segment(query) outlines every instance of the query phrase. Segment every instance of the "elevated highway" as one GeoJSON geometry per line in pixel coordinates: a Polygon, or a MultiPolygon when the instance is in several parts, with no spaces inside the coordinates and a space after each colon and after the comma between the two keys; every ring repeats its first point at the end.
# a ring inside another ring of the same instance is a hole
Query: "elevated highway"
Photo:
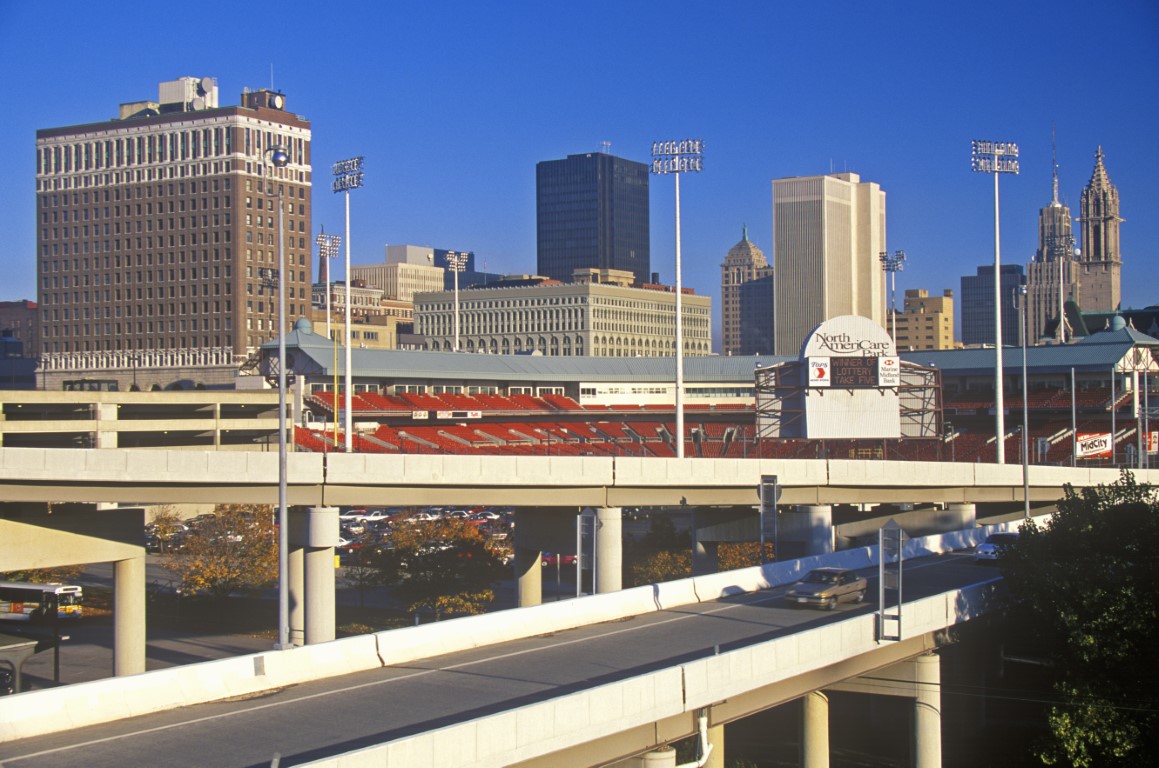
{"type": "MultiPolygon", "coordinates": [[[[927,715],[936,712],[937,663],[930,653],[952,638],[955,628],[991,609],[997,585],[994,569],[975,567],[966,556],[933,553],[969,544],[978,531],[911,541],[907,572],[900,640],[878,641],[874,605],[844,606],[831,613],[788,609],[775,586],[822,561],[869,567],[877,555],[871,548],[701,577],[603,595],[303,647],[0,698],[0,763],[16,768],[145,765],[198,766],[265,766],[278,754],[282,765],[359,766],[586,766],[613,763],[697,732],[701,715],[711,729],[755,712],[915,658],[912,692],[927,715]]],[[[940,717],[917,729],[918,748],[937,752],[940,717]]]]}
{"type": "MultiPolygon", "coordinates": [[[[567,505],[581,507],[757,505],[761,476],[777,475],[782,491],[781,504],[819,505],[908,502],[961,503],[1022,502],[1023,478],[1021,465],[845,460],[673,459],[630,457],[539,457],[290,453],[287,478],[289,504],[303,506],[373,505],[488,505],[524,507],[567,505]]],[[[13,502],[206,503],[277,503],[277,453],[177,450],[0,448],[0,499],[13,502]]],[[[1078,488],[1116,481],[1118,470],[1039,466],[1029,466],[1029,495],[1032,503],[1054,503],[1066,483],[1078,488]]],[[[1137,471],[1139,481],[1159,482],[1159,470],[1137,471]]]]}

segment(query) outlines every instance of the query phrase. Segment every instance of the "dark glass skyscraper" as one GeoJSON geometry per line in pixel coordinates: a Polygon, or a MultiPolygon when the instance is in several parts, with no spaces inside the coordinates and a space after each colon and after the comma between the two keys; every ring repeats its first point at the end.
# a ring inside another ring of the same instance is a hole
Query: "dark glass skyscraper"
{"type": "MultiPolygon", "coordinates": [[[[961,276],[961,341],[966,345],[993,344],[995,336],[994,291],[994,265],[978,267],[976,276],[961,276]]],[[[1015,301],[1017,288],[1024,282],[1024,271],[1022,265],[1001,265],[1000,292],[1002,298],[1002,326],[1003,346],[1020,346],[1018,313],[1015,301]]]]}
{"type": "Polygon", "coordinates": [[[617,269],[633,272],[637,283],[649,282],[650,259],[649,204],[649,166],[603,153],[569,155],[565,160],[543,161],[537,164],[537,271],[541,275],[562,281],[570,281],[573,270],[587,268],[617,269]]]}

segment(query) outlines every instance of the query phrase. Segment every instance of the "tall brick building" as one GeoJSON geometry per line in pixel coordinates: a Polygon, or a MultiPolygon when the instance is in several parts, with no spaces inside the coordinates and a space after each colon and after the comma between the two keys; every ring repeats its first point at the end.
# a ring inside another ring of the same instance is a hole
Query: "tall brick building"
{"type": "Polygon", "coordinates": [[[74,357],[116,368],[125,357],[159,360],[165,356],[229,362],[240,359],[277,334],[277,202],[280,189],[285,207],[287,324],[309,313],[311,278],[310,124],[286,109],[284,94],[263,90],[242,93],[240,106],[219,107],[217,83],[211,78],[182,78],[160,84],[158,100],[121,103],[117,119],[37,131],[36,144],[38,296],[42,358],[50,368],[69,364],[74,357]],[[276,170],[267,162],[267,150],[280,145],[288,151],[289,164],[276,170]]]}

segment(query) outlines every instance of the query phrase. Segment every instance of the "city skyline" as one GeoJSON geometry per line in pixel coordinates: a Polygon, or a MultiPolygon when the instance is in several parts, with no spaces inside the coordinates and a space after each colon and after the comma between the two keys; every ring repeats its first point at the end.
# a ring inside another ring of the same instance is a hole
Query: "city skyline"
{"type": "MultiPolygon", "coordinates": [[[[605,148],[618,157],[647,163],[652,140],[704,138],[704,173],[689,175],[682,187],[683,284],[714,299],[714,343],[719,346],[720,264],[742,228],[772,258],[771,180],[849,170],[879,184],[887,195],[887,249],[904,249],[910,258],[897,286],[939,293],[993,260],[993,201],[990,180],[969,170],[970,139],[1014,140],[1022,147],[1022,175],[1002,179],[1002,264],[1027,264],[1036,252],[1038,210],[1051,200],[1051,125],[1057,127],[1060,197],[1075,212],[1099,145],[1122,201],[1123,305],[1139,308],[1159,301],[1151,280],[1159,221],[1150,205],[1150,172],[1159,154],[1146,129],[1159,108],[1150,74],[1159,69],[1159,10],[1144,3],[1113,3],[1095,18],[1079,3],[1032,3],[1004,10],[998,22],[965,9],[840,6],[813,9],[740,2],[704,13],[701,6],[682,3],[621,8],[605,2],[563,9],[519,2],[492,9],[452,2],[425,9],[362,5],[304,17],[292,3],[277,35],[229,24],[177,33],[143,4],[128,3],[114,16],[68,1],[45,10],[28,3],[0,3],[0,60],[20,76],[10,78],[10,114],[0,129],[0,203],[10,227],[0,251],[9,272],[0,300],[35,299],[35,130],[108,120],[122,102],[153,98],[157,82],[188,75],[218,78],[223,106],[238,103],[242,90],[274,87],[286,93],[287,109],[309,119],[313,133],[314,230],[342,231],[342,200],[329,192],[331,163],[357,154],[366,157],[366,185],[351,197],[353,263],[378,262],[383,245],[410,243],[475,251],[479,270],[508,273],[535,272],[535,163],[605,148]],[[51,56],[29,30],[52,28],[51,56]],[[108,44],[129,39],[132,55],[106,53],[108,44]]],[[[650,196],[652,270],[670,284],[674,279],[673,185],[656,177],[650,196]]],[[[209,2],[201,18],[230,18],[227,6],[209,2]]]]}

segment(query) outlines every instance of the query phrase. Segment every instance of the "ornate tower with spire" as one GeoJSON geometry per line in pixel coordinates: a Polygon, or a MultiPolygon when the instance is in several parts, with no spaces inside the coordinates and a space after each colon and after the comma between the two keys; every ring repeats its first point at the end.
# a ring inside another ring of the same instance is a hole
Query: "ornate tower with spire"
{"type": "Polygon", "coordinates": [[[742,239],[729,250],[721,267],[722,342],[721,354],[740,354],[742,330],[741,311],[741,285],[771,274],[771,269],[762,250],[748,239],[746,225],[742,230],[742,239]]]}
{"type": "Polygon", "coordinates": [[[1052,133],[1052,199],[1049,205],[1039,210],[1038,227],[1038,246],[1033,260],[1027,268],[1028,327],[1028,343],[1037,343],[1051,329],[1054,340],[1061,343],[1069,338],[1064,324],[1057,321],[1065,315],[1062,310],[1064,301],[1076,294],[1076,271],[1074,261],[1074,242],[1070,209],[1059,200],[1059,177],[1054,138],[1052,133]]]}
{"type": "Polygon", "coordinates": [[[1090,180],[1082,192],[1079,222],[1081,226],[1081,255],[1079,261],[1081,292],[1078,298],[1079,307],[1085,312],[1103,312],[1117,310],[1121,302],[1121,280],[1122,258],[1120,247],[1120,208],[1117,188],[1111,183],[1104,164],[1104,155],[1100,145],[1095,155],[1095,166],[1090,180]]]}

